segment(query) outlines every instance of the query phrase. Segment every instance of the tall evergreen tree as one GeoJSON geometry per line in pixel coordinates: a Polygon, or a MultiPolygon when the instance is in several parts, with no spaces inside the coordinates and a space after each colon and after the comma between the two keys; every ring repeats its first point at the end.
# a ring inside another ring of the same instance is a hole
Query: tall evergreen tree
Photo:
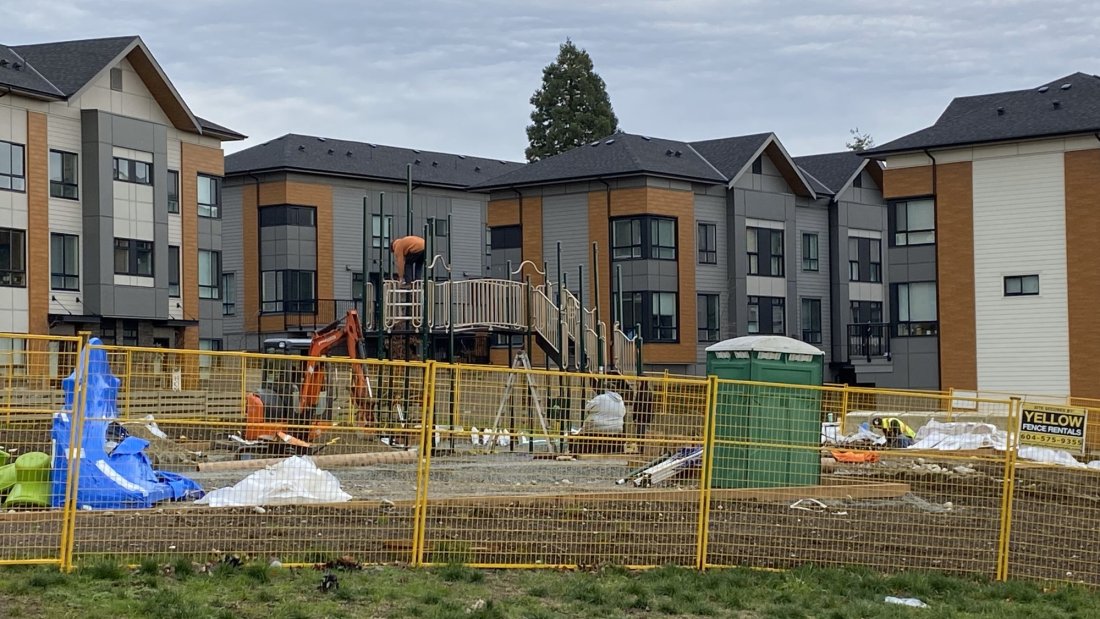
{"type": "Polygon", "coordinates": [[[531,162],[558,154],[618,131],[618,121],[613,111],[604,80],[593,69],[593,63],[588,53],[568,39],[561,46],[556,60],[544,68],[542,86],[532,95],[530,102],[534,107],[531,117],[532,123],[526,128],[529,144],[525,152],[527,160],[531,162]]]}

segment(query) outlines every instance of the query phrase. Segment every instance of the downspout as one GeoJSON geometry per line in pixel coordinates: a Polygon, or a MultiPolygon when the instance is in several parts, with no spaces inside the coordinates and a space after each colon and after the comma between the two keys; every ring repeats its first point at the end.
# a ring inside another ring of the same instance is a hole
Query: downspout
{"type": "MultiPolygon", "coordinates": [[[[521,253],[520,262],[522,262],[528,258],[523,255],[523,241],[526,231],[524,227],[523,193],[514,187],[509,188],[516,194],[517,198],[518,224],[521,229],[521,253]]],[[[506,279],[511,280],[510,267],[506,279]]],[[[522,274],[521,272],[520,277],[522,282],[522,274]]]]}
{"type": "MultiPolygon", "coordinates": [[[[940,205],[938,204],[937,163],[935,158],[927,148],[922,151],[932,161],[932,188],[933,202],[934,228],[938,232],[940,228],[939,219],[940,205]]],[[[936,251],[937,255],[936,264],[936,289],[937,293],[936,297],[937,323],[942,319],[940,309],[941,297],[939,283],[940,285],[940,262],[938,254],[939,240],[937,237],[936,242],[936,251]]],[[[943,369],[939,353],[937,356],[937,364],[938,384],[941,389],[943,386],[943,369]]],[[[942,334],[937,326],[937,348],[942,353],[942,334]]],[[[974,388],[978,387],[975,383],[974,388]]]]}

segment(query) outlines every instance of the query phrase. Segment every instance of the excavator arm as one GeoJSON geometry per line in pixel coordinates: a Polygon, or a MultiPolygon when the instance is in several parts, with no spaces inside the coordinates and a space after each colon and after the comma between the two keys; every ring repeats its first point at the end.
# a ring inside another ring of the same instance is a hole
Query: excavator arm
{"type": "MultiPolygon", "coordinates": [[[[311,418],[325,382],[325,362],[319,358],[324,357],[340,344],[345,344],[348,358],[357,359],[363,358],[361,325],[357,311],[349,309],[344,319],[330,324],[315,333],[311,342],[303,381],[299,395],[299,412],[303,419],[311,418]]],[[[352,398],[359,412],[360,420],[368,422],[373,419],[368,405],[372,396],[370,384],[361,364],[352,364],[352,398]]]]}

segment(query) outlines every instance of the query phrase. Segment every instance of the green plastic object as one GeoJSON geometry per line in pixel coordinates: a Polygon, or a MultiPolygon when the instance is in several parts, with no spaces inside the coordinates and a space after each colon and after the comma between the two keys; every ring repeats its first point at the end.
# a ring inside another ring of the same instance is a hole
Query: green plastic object
{"type": "Polygon", "coordinates": [[[824,353],[810,344],[782,336],[749,336],[724,341],[707,348],[707,374],[719,377],[712,470],[712,488],[760,488],[817,485],[820,480],[821,391],[798,386],[822,386],[824,353]],[[752,381],[740,383],[725,383],[721,380],[752,381]]]}
{"type": "Polygon", "coordinates": [[[0,466],[8,465],[10,458],[10,454],[5,451],[0,450],[0,466]]]}
{"type": "Polygon", "coordinates": [[[15,476],[15,483],[11,488],[4,503],[5,508],[16,507],[49,507],[51,486],[50,476],[51,460],[50,455],[40,452],[29,452],[19,456],[14,462],[15,476]]]}
{"type": "Polygon", "coordinates": [[[16,483],[15,467],[14,463],[0,466],[0,498],[16,483]]]}

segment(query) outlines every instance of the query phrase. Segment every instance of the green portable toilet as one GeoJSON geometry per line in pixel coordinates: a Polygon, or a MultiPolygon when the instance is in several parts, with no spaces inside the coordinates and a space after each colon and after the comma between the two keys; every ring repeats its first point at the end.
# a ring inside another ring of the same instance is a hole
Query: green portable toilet
{"type": "Polygon", "coordinates": [[[712,472],[712,488],[753,488],[816,485],[820,479],[821,391],[798,386],[822,386],[824,352],[811,345],[785,336],[757,335],[736,338],[717,343],[707,348],[707,373],[719,379],[714,436],[714,456],[712,472]],[[723,380],[745,381],[730,383],[723,380]]]}

